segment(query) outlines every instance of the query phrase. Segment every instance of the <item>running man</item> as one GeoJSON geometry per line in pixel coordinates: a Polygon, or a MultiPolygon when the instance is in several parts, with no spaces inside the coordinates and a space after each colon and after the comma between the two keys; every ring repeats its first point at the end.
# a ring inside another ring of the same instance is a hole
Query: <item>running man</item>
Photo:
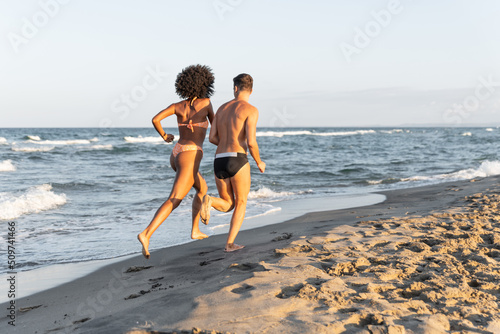
{"type": "Polygon", "coordinates": [[[212,197],[205,195],[202,202],[201,219],[207,225],[210,217],[210,208],[212,207],[219,211],[226,212],[234,209],[230,224],[230,228],[225,248],[226,253],[235,251],[245,247],[234,243],[243,221],[246,210],[247,199],[251,184],[250,167],[247,157],[247,151],[249,151],[256,163],[261,173],[265,172],[266,165],[260,158],[259,150],[256,138],[256,128],[258,117],[258,109],[248,103],[253,86],[253,78],[247,74],[240,74],[233,79],[234,85],[234,99],[222,105],[218,110],[213,121],[209,137],[209,141],[217,146],[214,167],[215,180],[220,198],[212,197]]]}

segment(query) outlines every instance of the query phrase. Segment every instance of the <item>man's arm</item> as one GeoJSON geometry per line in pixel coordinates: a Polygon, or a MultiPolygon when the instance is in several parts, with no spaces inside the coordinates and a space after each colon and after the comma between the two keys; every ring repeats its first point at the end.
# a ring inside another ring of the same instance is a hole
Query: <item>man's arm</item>
{"type": "Polygon", "coordinates": [[[247,144],[248,148],[258,167],[263,174],[267,165],[260,159],[260,155],[258,146],[256,138],[256,128],[258,117],[258,111],[255,107],[248,116],[245,127],[247,138],[247,144]]]}
{"type": "Polygon", "coordinates": [[[153,117],[152,122],[155,129],[166,142],[172,142],[174,138],[174,135],[170,134],[166,134],[161,125],[161,120],[165,119],[167,117],[175,114],[175,104],[173,104],[168,107],[160,112],[155,116],[153,117]]]}
{"type": "Polygon", "coordinates": [[[211,128],[209,136],[209,142],[215,145],[218,146],[219,142],[219,138],[217,128],[217,115],[215,115],[211,124],[211,128]]]}

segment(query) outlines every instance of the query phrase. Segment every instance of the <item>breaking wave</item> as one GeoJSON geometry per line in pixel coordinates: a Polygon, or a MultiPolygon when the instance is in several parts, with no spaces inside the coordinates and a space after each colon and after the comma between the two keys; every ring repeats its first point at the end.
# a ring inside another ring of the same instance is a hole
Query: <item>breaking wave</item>
{"type": "Polygon", "coordinates": [[[67,201],[65,194],[56,194],[51,191],[52,189],[51,185],[47,184],[44,184],[29,188],[25,193],[18,195],[11,193],[0,193],[0,219],[6,220],[9,219],[14,219],[24,215],[53,209],[66,203],[67,201]]]}

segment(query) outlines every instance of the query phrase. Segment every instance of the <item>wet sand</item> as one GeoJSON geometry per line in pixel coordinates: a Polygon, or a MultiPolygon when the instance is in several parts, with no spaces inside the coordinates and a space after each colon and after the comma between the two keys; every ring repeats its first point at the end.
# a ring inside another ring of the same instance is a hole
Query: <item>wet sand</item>
{"type": "Polygon", "coordinates": [[[286,222],[241,232],[236,241],[246,248],[233,253],[223,253],[225,235],[217,235],[201,241],[153,251],[150,260],[143,259],[138,243],[138,256],[106,266],[87,276],[63,285],[16,301],[17,311],[16,325],[13,332],[4,317],[0,326],[14,333],[207,333],[500,333],[500,216],[498,210],[500,199],[500,176],[480,179],[386,192],[387,200],[383,203],[358,208],[310,213],[286,222]]]}

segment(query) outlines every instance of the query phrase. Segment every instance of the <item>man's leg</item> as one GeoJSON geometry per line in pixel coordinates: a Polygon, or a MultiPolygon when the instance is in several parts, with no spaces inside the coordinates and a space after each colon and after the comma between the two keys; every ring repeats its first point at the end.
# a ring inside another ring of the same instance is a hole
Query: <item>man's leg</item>
{"type": "Polygon", "coordinates": [[[245,216],[247,199],[250,189],[251,180],[250,173],[250,165],[248,162],[239,170],[237,174],[230,178],[232,188],[234,195],[234,211],[231,220],[229,233],[225,249],[226,252],[234,251],[242,248],[245,246],[234,244],[234,241],[240,229],[245,216]]]}

